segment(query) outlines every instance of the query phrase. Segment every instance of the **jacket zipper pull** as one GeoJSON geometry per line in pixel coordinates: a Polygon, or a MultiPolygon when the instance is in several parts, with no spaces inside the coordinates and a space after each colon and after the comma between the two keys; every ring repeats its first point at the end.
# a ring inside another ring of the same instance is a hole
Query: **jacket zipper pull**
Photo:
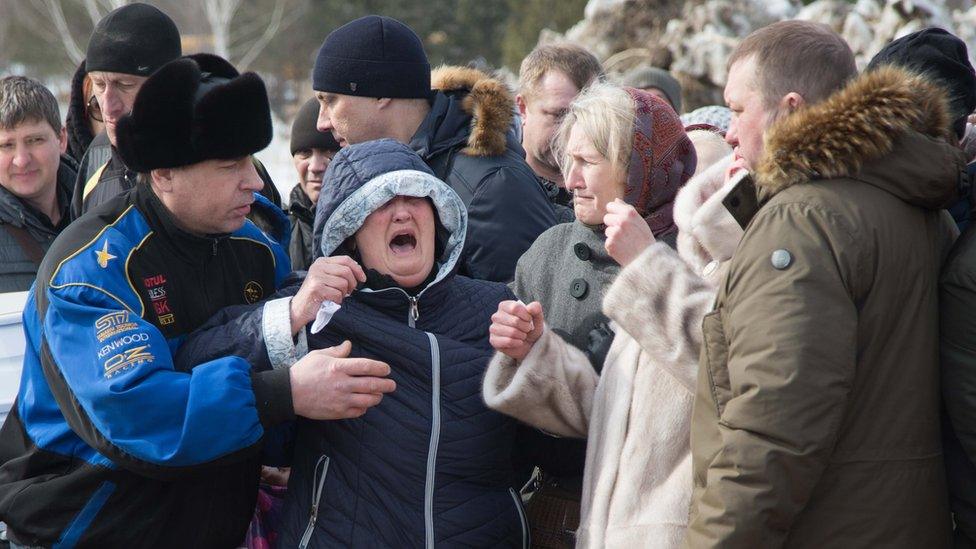
{"type": "Polygon", "coordinates": [[[415,323],[419,318],[419,311],[418,302],[417,298],[413,296],[409,296],[410,308],[408,322],[410,327],[415,327],[415,323]]]}
{"type": "Polygon", "coordinates": [[[217,248],[218,240],[213,238],[212,243],[212,255],[215,257],[217,254],[217,248]]]}

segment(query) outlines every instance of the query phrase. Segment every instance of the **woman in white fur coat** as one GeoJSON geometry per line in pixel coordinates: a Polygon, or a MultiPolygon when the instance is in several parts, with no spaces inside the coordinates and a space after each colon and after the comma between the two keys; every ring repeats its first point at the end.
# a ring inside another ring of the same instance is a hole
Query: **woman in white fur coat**
{"type": "Polygon", "coordinates": [[[678,253],[663,243],[655,243],[647,224],[633,208],[619,201],[608,206],[606,249],[624,267],[603,298],[602,310],[611,319],[616,334],[600,375],[596,373],[583,353],[546,328],[540,303],[503,302],[493,317],[490,342],[498,350],[489,367],[484,383],[484,396],[488,406],[559,436],[588,438],[580,527],[577,533],[577,547],[678,547],[684,537],[692,488],[689,432],[701,337],[701,320],[712,304],[721,264],[730,258],[743,232],[720,202],[731,186],[725,173],[733,160],[729,156],[698,174],[677,194],[673,218],[679,228],[678,253]]]}

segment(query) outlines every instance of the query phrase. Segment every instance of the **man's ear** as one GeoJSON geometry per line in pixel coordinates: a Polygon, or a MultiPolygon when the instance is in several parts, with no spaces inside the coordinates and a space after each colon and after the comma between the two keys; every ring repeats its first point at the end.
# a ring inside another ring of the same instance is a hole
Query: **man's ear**
{"type": "Polygon", "coordinates": [[[154,190],[164,193],[172,192],[174,185],[174,180],[175,170],[171,168],[159,168],[151,171],[150,176],[154,190]]]}
{"type": "Polygon", "coordinates": [[[68,141],[66,127],[64,125],[58,133],[59,147],[61,154],[65,154],[67,150],[68,141]]]}
{"type": "Polygon", "coordinates": [[[524,98],[522,94],[516,94],[516,102],[520,116],[522,119],[524,125],[524,121],[526,114],[527,106],[524,98]]]}
{"type": "Polygon", "coordinates": [[[780,110],[785,114],[791,114],[805,106],[805,101],[802,95],[796,92],[790,92],[783,97],[780,103],[780,110]]]}

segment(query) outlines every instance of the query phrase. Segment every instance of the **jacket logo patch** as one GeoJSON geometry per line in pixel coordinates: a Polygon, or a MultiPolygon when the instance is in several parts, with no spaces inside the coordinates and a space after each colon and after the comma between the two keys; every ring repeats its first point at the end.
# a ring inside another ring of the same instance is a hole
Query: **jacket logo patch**
{"type": "Polygon", "coordinates": [[[113,255],[108,252],[108,244],[107,239],[103,242],[101,250],[95,250],[98,265],[102,268],[107,268],[109,261],[113,259],[117,258],[117,256],[113,255]]]}
{"type": "Polygon", "coordinates": [[[245,301],[249,304],[257,303],[264,295],[262,286],[257,281],[248,281],[244,288],[244,295],[245,301]]]}
{"type": "Polygon", "coordinates": [[[149,343],[149,334],[142,332],[134,334],[126,334],[104,345],[98,352],[98,358],[101,359],[108,355],[109,353],[118,349],[124,347],[137,343],[149,343]]]}
{"type": "Polygon", "coordinates": [[[129,321],[129,311],[116,311],[98,318],[95,322],[95,329],[96,337],[100,343],[107,339],[121,334],[130,331],[138,329],[138,324],[134,322],[129,321]]]}
{"type": "Polygon", "coordinates": [[[167,292],[165,287],[166,279],[164,275],[160,274],[143,278],[144,287],[145,286],[153,308],[159,321],[160,325],[164,326],[172,324],[176,321],[167,298],[167,292]]]}
{"type": "Polygon", "coordinates": [[[109,378],[136,365],[153,362],[156,358],[146,350],[150,347],[147,345],[132,348],[115,355],[104,362],[104,377],[109,378]]]}

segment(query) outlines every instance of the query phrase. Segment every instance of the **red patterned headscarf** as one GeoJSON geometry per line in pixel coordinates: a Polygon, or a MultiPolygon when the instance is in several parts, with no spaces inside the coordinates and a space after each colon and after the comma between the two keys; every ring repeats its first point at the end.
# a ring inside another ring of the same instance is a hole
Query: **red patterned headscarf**
{"type": "Polygon", "coordinates": [[[678,191],[694,173],[697,159],[693,145],[687,136],[680,119],[670,105],[652,94],[632,88],[625,88],[635,102],[635,119],[633,147],[623,201],[632,205],[647,222],[656,238],[678,231],[672,216],[674,199],[678,191]]]}

